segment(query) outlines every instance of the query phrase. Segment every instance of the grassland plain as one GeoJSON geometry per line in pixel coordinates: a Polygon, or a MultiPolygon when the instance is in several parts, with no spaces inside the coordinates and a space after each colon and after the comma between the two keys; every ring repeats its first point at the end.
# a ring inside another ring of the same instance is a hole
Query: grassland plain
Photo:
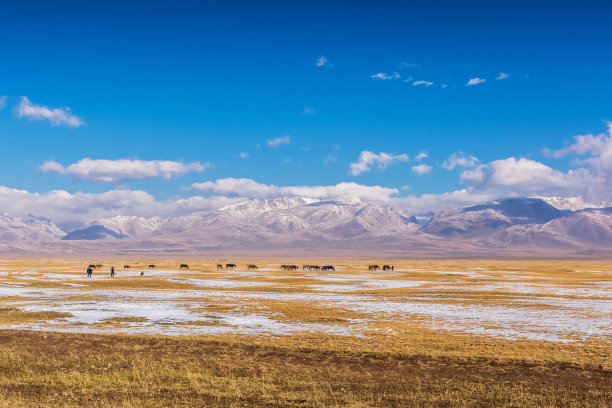
{"type": "Polygon", "coordinates": [[[237,262],[236,270],[216,269],[232,260],[125,260],[115,258],[79,260],[2,260],[0,269],[0,406],[436,406],[466,406],[499,407],[533,406],[612,407],[612,273],[608,262],[564,261],[489,261],[485,260],[407,261],[381,260],[373,263],[395,265],[395,271],[368,272],[368,262],[349,260],[264,260],[237,262]],[[280,271],[280,264],[334,264],[336,271],[280,271]],[[89,263],[105,265],[88,280],[84,272],[89,263]],[[258,264],[258,271],[245,271],[246,262],[258,264]],[[190,270],[178,270],[179,263],[189,263],[190,270]],[[116,266],[116,277],[109,277],[110,265],[116,266]]]}

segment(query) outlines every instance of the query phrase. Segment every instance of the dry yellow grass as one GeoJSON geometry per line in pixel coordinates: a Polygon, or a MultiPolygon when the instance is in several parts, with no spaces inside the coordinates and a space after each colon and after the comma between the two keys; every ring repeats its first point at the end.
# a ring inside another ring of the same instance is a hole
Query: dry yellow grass
{"type": "Polygon", "coordinates": [[[18,260],[0,260],[0,331],[0,406],[423,406],[484,406],[499,407],[534,406],[608,407],[612,405],[610,315],[612,274],[608,262],[452,260],[439,261],[263,260],[238,262],[236,271],[217,270],[216,265],[232,260],[18,260]],[[280,264],[332,264],[337,272],[280,271],[280,264]],[[367,272],[368,264],[395,265],[394,273],[367,272]],[[35,332],[22,329],[100,331],[107,334],[35,332]],[[89,280],[83,274],[88,263],[106,265],[89,280]],[[552,327],[546,320],[560,317],[569,327],[552,327]],[[591,333],[577,326],[584,319],[594,325],[591,333]],[[181,336],[136,335],[144,327],[148,333],[169,333],[181,336]],[[261,269],[252,273],[242,269],[248,263],[256,263],[261,269]],[[190,264],[190,271],[177,271],[179,263],[190,264]],[[108,277],[111,264],[116,267],[116,278],[108,277]],[[487,319],[487,313],[501,313],[500,319],[487,319]],[[145,267],[152,263],[158,266],[151,271],[145,267]],[[262,321],[258,327],[249,320],[262,321]]]}

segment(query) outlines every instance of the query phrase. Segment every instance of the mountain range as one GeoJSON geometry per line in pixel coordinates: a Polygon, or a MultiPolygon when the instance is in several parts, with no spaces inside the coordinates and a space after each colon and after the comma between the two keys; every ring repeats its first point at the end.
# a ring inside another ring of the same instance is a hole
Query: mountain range
{"type": "Polygon", "coordinates": [[[0,212],[0,252],[103,252],[148,251],[191,253],[240,250],[253,252],[280,250],[307,253],[311,251],[354,251],[355,255],[378,252],[409,256],[490,255],[520,253],[563,253],[567,254],[606,253],[612,249],[612,208],[603,203],[590,204],[580,198],[512,197],[436,213],[424,222],[400,207],[369,203],[353,196],[344,196],[329,200],[321,200],[303,197],[285,197],[267,200],[256,199],[214,210],[165,219],[158,217],[147,218],[123,215],[90,221],[64,232],[49,219],[32,215],[11,215],[0,212]]]}

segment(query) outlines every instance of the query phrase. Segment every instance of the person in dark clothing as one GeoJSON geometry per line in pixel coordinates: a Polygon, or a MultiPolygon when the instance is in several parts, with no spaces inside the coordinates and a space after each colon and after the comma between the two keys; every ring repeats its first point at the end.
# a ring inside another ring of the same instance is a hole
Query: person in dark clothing
{"type": "Polygon", "coordinates": [[[92,277],[93,269],[90,267],[88,267],[87,270],[87,274],[88,278],[91,278],[92,277]]]}
{"type": "Polygon", "coordinates": [[[113,265],[111,268],[110,276],[113,277],[114,277],[115,273],[115,269],[113,265]]]}

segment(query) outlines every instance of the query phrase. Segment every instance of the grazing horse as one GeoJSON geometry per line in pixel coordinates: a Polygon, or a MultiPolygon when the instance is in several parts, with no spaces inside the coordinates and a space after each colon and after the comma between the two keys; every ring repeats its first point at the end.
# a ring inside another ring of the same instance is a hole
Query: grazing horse
{"type": "Polygon", "coordinates": [[[97,267],[95,266],[97,265],[91,264],[87,267],[93,269],[97,267]]]}
{"type": "Polygon", "coordinates": [[[248,264],[247,266],[247,270],[258,270],[258,269],[257,265],[252,264],[248,264]]]}
{"type": "Polygon", "coordinates": [[[189,269],[189,266],[186,264],[181,264],[179,269],[189,269]]]}
{"type": "Polygon", "coordinates": [[[369,265],[369,271],[376,271],[380,269],[379,265],[369,265]]]}
{"type": "Polygon", "coordinates": [[[281,269],[287,271],[294,271],[298,270],[298,269],[297,265],[281,265],[281,269]]]}
{"type": "Polygon", "coordinates": [[[126,269],[130,269],[131,268],[130,265],[124,265],[124,267],[122,268],[126,269]]]}
{"type": "Polygon", "coordinates": [[[96,269],[100,269],[104,266],[101,264],[96,264],[95,267],[96,269]]]}
{"type": "Polygon", "coordinates": [[[384,271],[392,271],[394,270],[394,266],[384,265],[382,269],[384,271]]]}
{"type": "Polygon", "coordinates": [[[223,269],[223,265],[219,264],[217,264],[217,269],[223,269]]]}
{"type": "Polygon", "coordinates": [[[229,263],[227,264],[226,265],[226,269],[233,269],[237,266],[234,264],[229,263]]]}
{"type": "Polygon", "coordinates": [[[154,269],[157,267],[155,266],[157,265],[151,264],[147,267],[150,269],[154,269]]]}
{"type": "Polygon", "coordinates": [[[334,267],[330,265],[327,265],[322,267],[322,271],[335,271],[335,268],[334,267]]]}

